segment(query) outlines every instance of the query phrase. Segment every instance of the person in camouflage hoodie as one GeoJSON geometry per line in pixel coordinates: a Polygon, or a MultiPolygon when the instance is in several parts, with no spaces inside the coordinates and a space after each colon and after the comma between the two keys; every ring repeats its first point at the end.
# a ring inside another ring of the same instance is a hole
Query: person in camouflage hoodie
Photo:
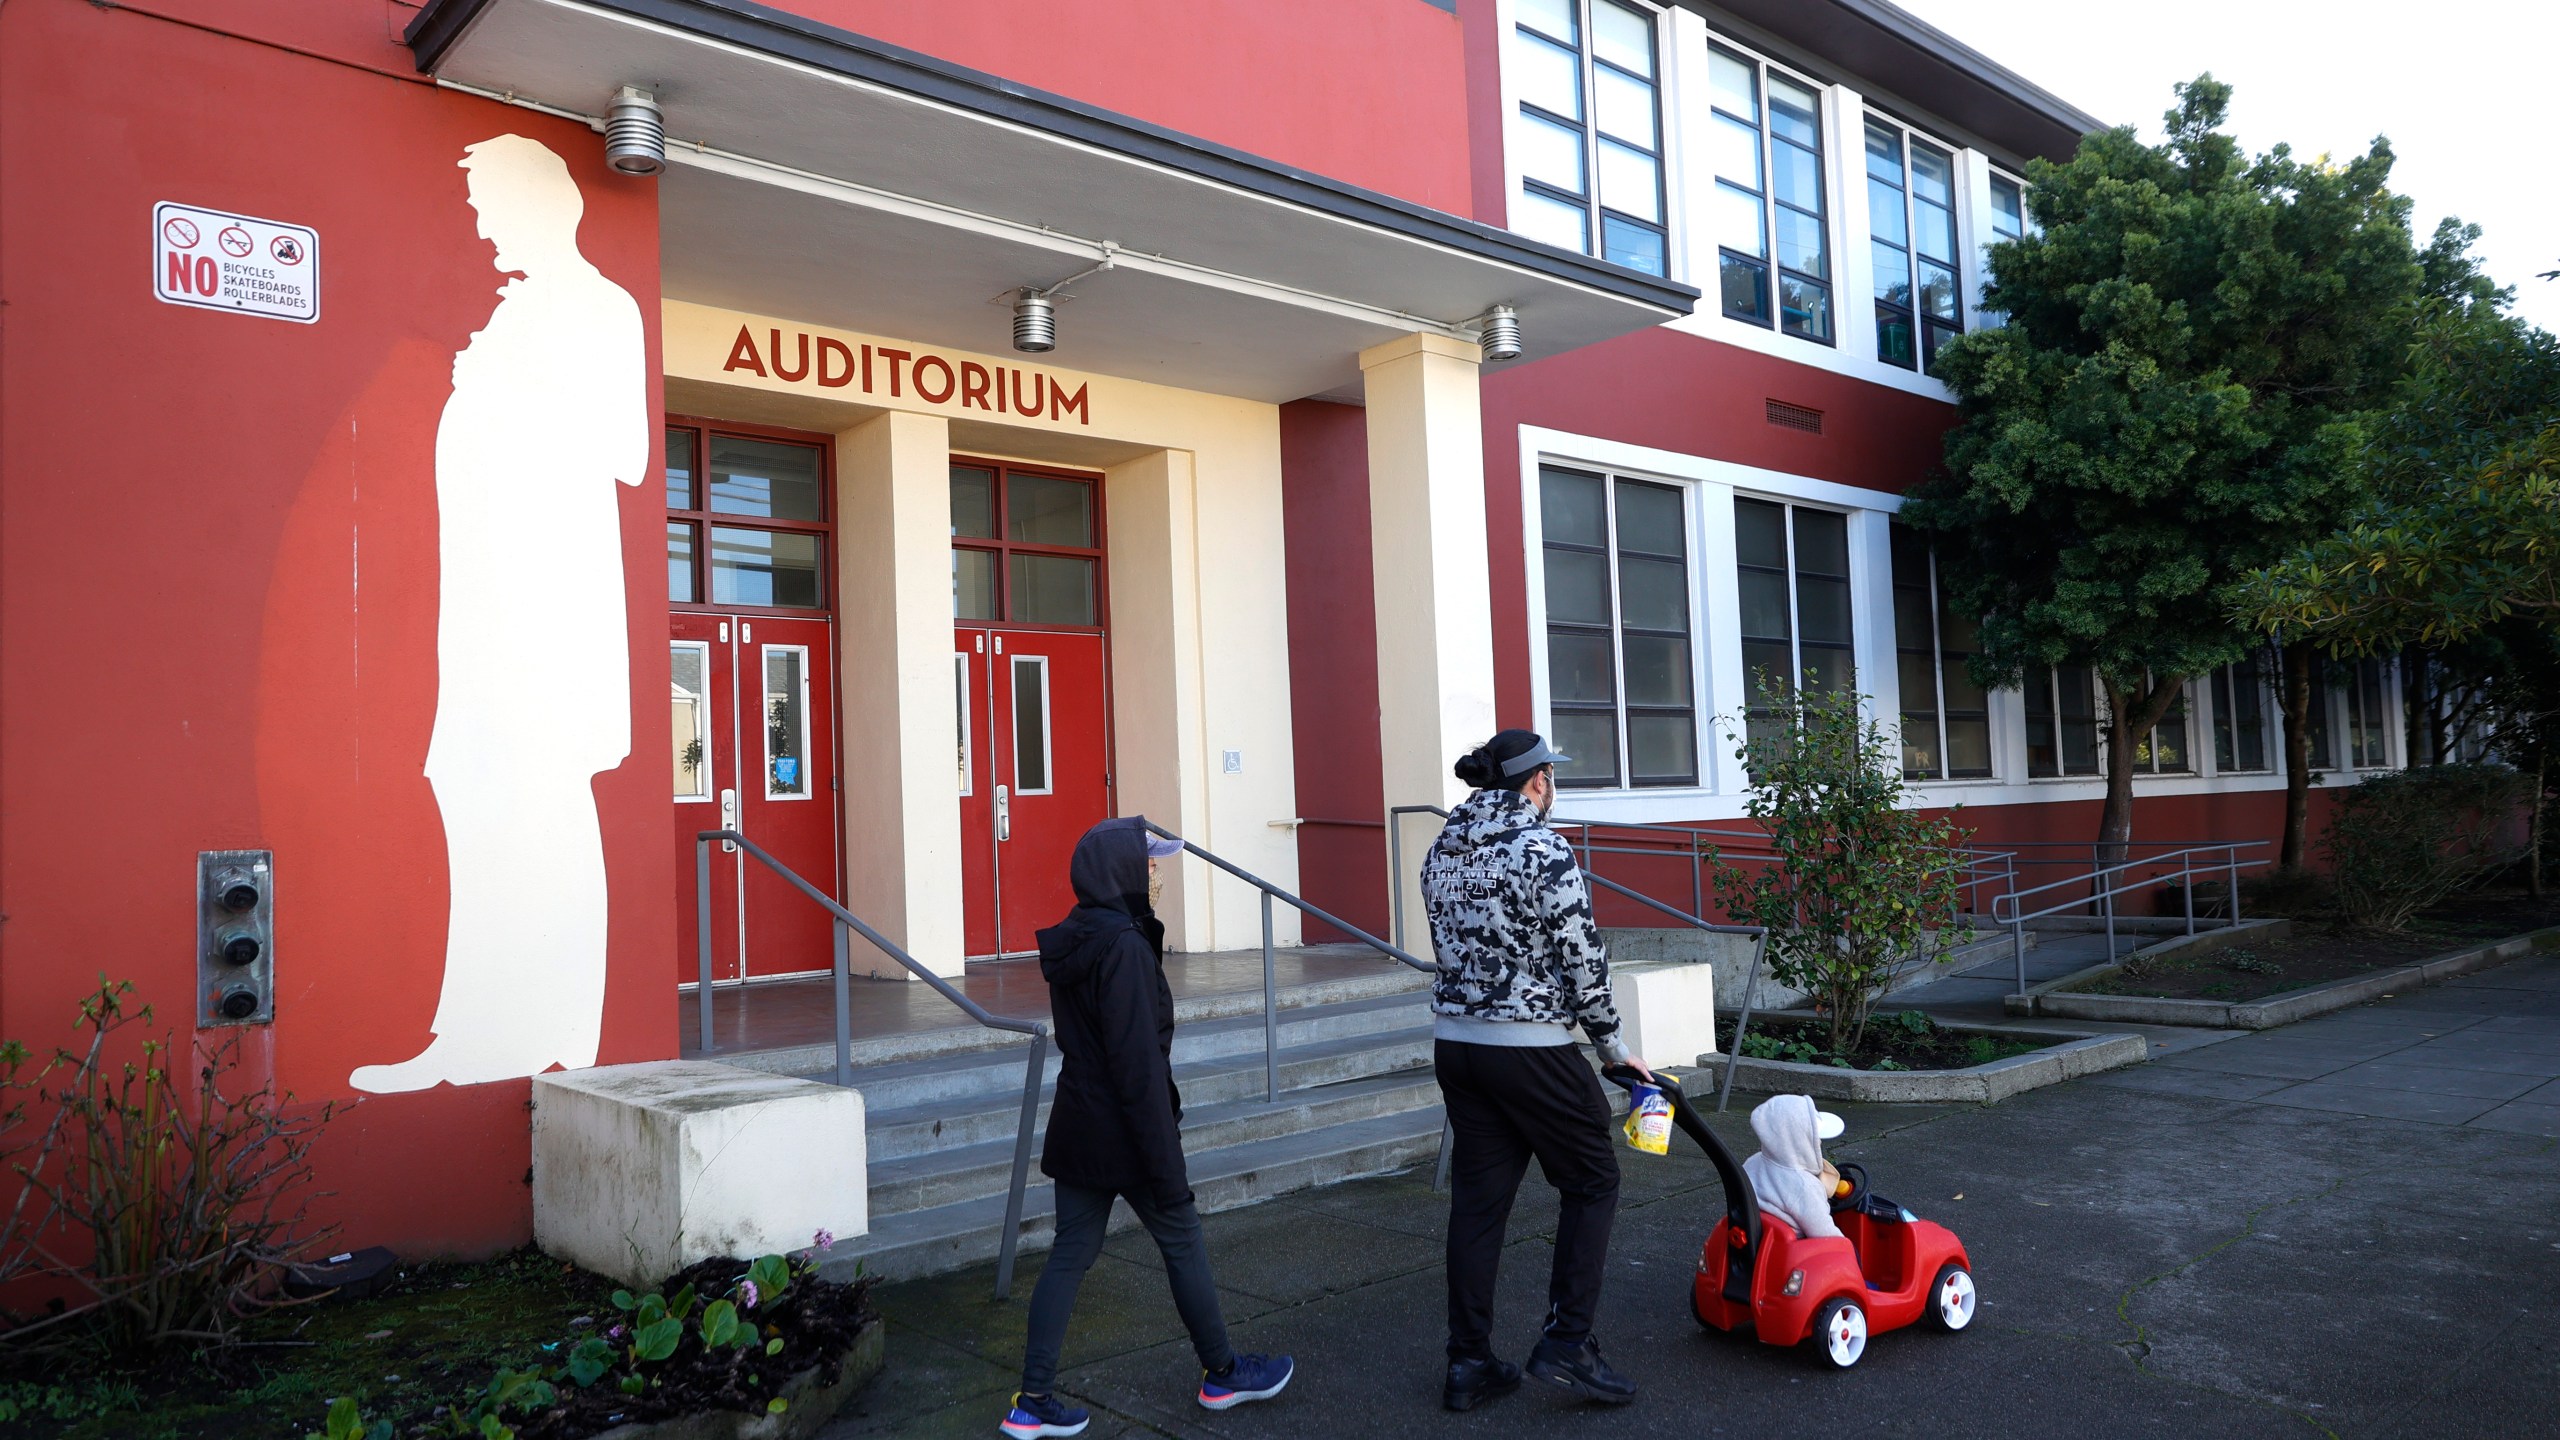
{"type": "Polygon", "coordinates": [[[1475,789],[1455,810],[1425,859],[1421,879],[1438,969],[1433,991],[1435,1067],[1452,1129],[1451,1208],[1447,1234],[1448,1366],[1443,1405],[1459,1411],[1518,1387],[1523,1368],[1497,1358],[1490,1345],[1491,1307],[1508,1216],[1532,1156],[1560,1198],[1547,1319],[1526,1373],[1590,1399],[1622,1404],[1634,1399],[1634,1385],[1607,1365],[1591,1335],[1620,1182],[1608,1101],[1571,1033],[1577,1023],[1603,1059],[1645,1068],[1625,1047],[1589,893],[1570,845],[1544,823],[1555,799],[1554,765],[1569,760],[1527,730],[1505,730],[1458,761],[1454,774],[1475,789]]]}

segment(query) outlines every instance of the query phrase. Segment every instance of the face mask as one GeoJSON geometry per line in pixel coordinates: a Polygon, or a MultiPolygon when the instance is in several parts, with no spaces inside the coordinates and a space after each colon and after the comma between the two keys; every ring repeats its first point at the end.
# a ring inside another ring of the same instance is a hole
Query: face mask
{"type": "Polygon", "coordinates": [[[1164,877],[1160,871],[1151,871],[1147,887],[1148,901],[1151,908],[1160,905],[1164,889],[1164,877]]]}

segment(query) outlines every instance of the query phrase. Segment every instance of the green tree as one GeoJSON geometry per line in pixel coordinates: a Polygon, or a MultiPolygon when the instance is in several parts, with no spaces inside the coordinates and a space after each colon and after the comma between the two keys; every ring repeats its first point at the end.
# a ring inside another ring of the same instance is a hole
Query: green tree
{"type": "Polygon", "coordinates": [[[2143,145],[2129,127],[2089,135],[2069,162],[2030,164],[2030,206],[2041,231],[1991,248],[1988,304],[2008,320],[1950,343],[1935,371],[1958,395],[1961,420],[1946,440],[1946,470],[1917,489],[1903,517],[1932,538],[1954,602],[1983,617],[1976,680],[2015,685],[2033,666],[2088,665],[2097,672],[2105,701],[2107,796],[2097,837],[2119,855],[2132,830],[2131,783],[2137,751],[2191,678],[2242,656],[2259,636],[2233,615],[2226,590],[2309,532],[2330,529],[2355,498],[2361,412],[2380,401],[2399,372],[2421,280],[2402,201],[2387,189],[2393,156],[2385,140],[2342,164],[2296,158],[2282,145],[2252,160],[2221,130],[2231,91],[2208,76],[2178,87],[2165,144],[2143,145]]]}

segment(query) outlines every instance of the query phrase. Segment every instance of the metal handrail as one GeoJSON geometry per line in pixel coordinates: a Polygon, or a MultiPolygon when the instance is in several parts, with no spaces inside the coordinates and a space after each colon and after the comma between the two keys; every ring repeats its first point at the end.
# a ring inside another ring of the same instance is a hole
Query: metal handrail
{"type": "Polygon", "coordinates": [[[858,933],[985,1027],[1029,1035],[1031,1040],[995,1284],[995,1299],[1008,1299],[1014,1271],[1033,1138],[1048,1049],[1049,1027],[1037,1021],[998,1015],[988,1011],[737,830],[709,830],[697,834],[698,998],[699,1054],[717,1050],[713,1038],[712,842],[733,843],[830,913],[834,944],[833,981],[834,988],[836,1084],[852,1087],[850,1051],[850,985],[848,929],[858,933]]]}
{"type": "Polygon", "coordinates": [[[2011,930],[2018,994],[2026,993],[2024,926],[2027,921],[2055,916],[2093,904],[2100,906],[2104,922],[2109,964],[2116,957],[2116,898],[2164,884],[2174,876],[2165,868],[2172,859],[2180,863],[2174,877],[2181,883],[2186,935],[2197,934],[2193,884],[2199,856],[2220,855],[2220,864],[2203,867],[2207,874],[2220,869],[2224,878],[2224,928],[2237,927],[2241,922],[2238,879],[2240,870],[2270,864],[2265,858],[2240,859],[2240,850],[2266,848],[2268,841],[2222,841],[2188,846],[2160,854],[2094,866],[2085,872],[1995,897],[1991,917],[1995,925],[2005,925],[2011,930]],[[2090,891],[2033,911],[2025,910],[2026,898],[2057,890],[2086,886],[2090,891]],[[2128,871],[2158,867],[2160,872],[2120,883],[2115,879],[2128,871]]]}
{"type": "Polygon", "coordinates": [[[1285,890],[1149,820],[1140,819],[1147,832],[1178,843],[1184,851],[1256,888],[1261,894],[1266,1064],[1266,1102],[1277,1102],[1277,1004],[1274,899],[1288,903],[1304,914],[1342,931],[1387,956],[1417,970],[1432,974],[1436,967],[1285,890]]]}
{"type": "MultiPolygon", "coordinates": [[[[1579,867],[1587,880],[1707,933],[1746,935],[1754,938],[1753,958],[1746,980],[1733,1043],[1719,1089],[1717,1110],[1727,1109],[1740,1053],[1741,1039],[1749,1023],[1753,995],[1766,952],[1767,928],[1713,923],[1594,873],[1587,861],[1579,861],[1579,867]]],[[[1402,911],[1401,827],[1395,819],[1408,814],[1430,814],[1447,821],[1450,811],[1434,805],[1406,805],[1389,809],[1390,865],[1394,883],[1394,921],[1399,941],[1403,938],[1402,911]]]]}

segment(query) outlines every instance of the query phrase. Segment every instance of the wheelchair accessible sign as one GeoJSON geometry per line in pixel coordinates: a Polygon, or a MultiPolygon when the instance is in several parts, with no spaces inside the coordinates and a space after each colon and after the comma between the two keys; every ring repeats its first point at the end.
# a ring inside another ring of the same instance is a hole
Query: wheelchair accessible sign
{"type": "Polygon", "coordinates": [[[319,236],[308,227],[164,201],[153,207],[154,295],[163,302],[308,324],[319,319],[319,236]]]}

